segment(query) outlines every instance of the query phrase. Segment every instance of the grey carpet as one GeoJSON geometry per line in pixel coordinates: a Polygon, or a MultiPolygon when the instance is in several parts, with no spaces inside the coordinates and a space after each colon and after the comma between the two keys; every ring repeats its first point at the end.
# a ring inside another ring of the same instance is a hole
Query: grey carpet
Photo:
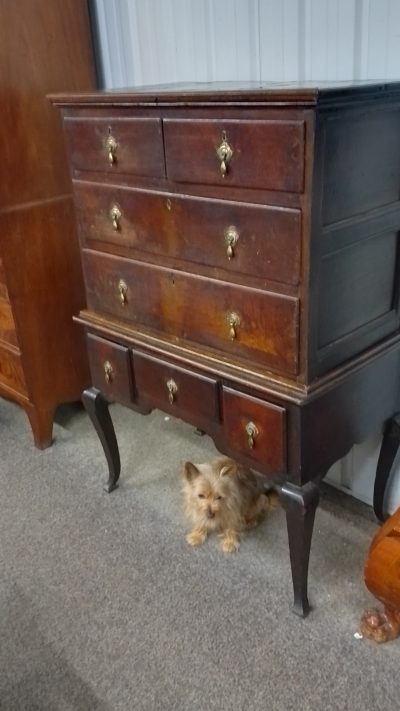
{"type": "Polygon", "coordinates": [[[186,525],[181,515],[180,468],[183,460],[205,461],[216,452],[209,437],[200,438],[190,426],[156,412],[145,418],[119,406],[111,407],[120,444],[123,472],[120,488],[109,496],[101,489],[106,470],[102,449],[84,411],[75,406],[58,411],[54,445],[43,453],[33,448],[25,414],[15,405],[0,399],[0,710],[5,711],[254,711],[396,709],[399,703],[400,640],[379,647],[366,640],[355,640],[361,610],[373,600],[363,584],[363,564],[376,525],[368,509],[326,487],[317,513],[310,568],[310,599],[314,609],[304,622],[290,612],[291,589],[285,520],[282,510],[274,511],[260,528],[245,535],[239,553],[229,556],[220,553],[216,537],[197,550],[189,549],[185,541],[186,525]]]}

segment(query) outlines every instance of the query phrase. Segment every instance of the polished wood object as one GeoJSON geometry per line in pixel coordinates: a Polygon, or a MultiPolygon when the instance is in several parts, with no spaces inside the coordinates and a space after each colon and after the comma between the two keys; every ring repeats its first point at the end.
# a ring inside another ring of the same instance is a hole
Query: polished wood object
{"type": "Polygon", "coordinates": [[[1,128],[0,193],[0,396],[15,400],[24,408],[29,418],[36,446],[43,448],[51,445],[54,410],[59,403],[80,399],[81,390],[88,383],[89,373],[84,341],[80,330],[72,321],[72,316],[85,304],[83,281],[72,201],[70,180],[60,117],[45,97],[47,93],[58,89],[83,90],[96,87],[88,11],[86,0],[5,0],[0,6],[0,20],[3,30],[0,45],[1,128]]]}
{"type": "MultiPolygon", "coordinates": [[[[184,86],[52,96],[62,112],[72,174],[88,306],[76,317],[86,330],[93,385],[83,396],[107,454],[110,476],[107,489],[115,488],[119,474],[119,458],[106,403],[115,400],[145,414],[157,407],[188,422],[212,437],[220,451],[261,472],[278,486],[286,513],[296,613],[308,614],[307,574],[315,513],[319,497],[318,483],[332,464],[399,412],[400,347],[399,328],[398,232],[400,225],[400,84],[361,83],[350,85],[184,86]]],[[[384,456],[378,478],[386,476],[390,457],[384,456]]]]}
{"type": "Polygon", "coordinates": [[[372,608],[366,609],[362,616],[360,627],[362,635],[379,643],[395,639],[400,635],[400,509],[398,509],[384,524],[373,539],[369,552],[364,571],[365,583],[370,592],[385,606],[382,611],[372,608]]]}

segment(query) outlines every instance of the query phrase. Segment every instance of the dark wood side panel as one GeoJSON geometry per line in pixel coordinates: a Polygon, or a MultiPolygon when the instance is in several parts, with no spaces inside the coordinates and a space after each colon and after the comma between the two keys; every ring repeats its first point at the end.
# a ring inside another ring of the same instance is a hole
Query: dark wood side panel
{"type": "Polygon", "coordinates": [[[400,196],[400,109],[371,112],[367,114],[359,112],[346,118],[337,113],[335,117],[326,121],[325,134],[324,192],[323,201],[323,224],[329,224],[399,200],[400,196]]]}
{"type": "Polygon", "coordinates": [[[164,156],[161,121],[158,117],[150,118],[135,118],[124,116],[124,112],[118,117],[106,117],[102,111],[100,117],[95,115],[89,119],[69,117],[64,117],[64,127],[72,168],[84,171],[106,171],[111,175],[120,173],[161,178],[165,176],[164,156]],[[115,148],[113,152],[113,159],[110,163],[107,142],[112,138],[115,142],[115,148]]]}
{"type": "Polygon", "coordinates": [[[215,119],[211,120],[171,119],[164,119],[164,129],[167,175],[171,179],[179,182],[260,188],[299,193],[303,191],[304,178],[305,125],[303,121],[287,120],[249,120],[215,119]],[[232,155],[225,177],[221,177],[220,162],[217,155],[217,150],[223,139],[224,135],[232,150],[232,155]]]}
{"type": "Polygon", "coordinates": [[[298,299],[264,291],[235,286],[228,283],[200,277],[175,270],[171,270],[86,250],[82,250],[86,285],[88,306],[95,311],[104,312],[171,335],[225,352],[233,358],[238,357],[249,359],[266,367],[296,374],[298,359],[298,299]],[[228,319],[233,313],[239,318],[233,335],[228,319]],[[119,284],[121,279],[125,282],[126,292],[124,302],[120,299],[119,284]]]}
{"type": "Polygon", "coordinates": [[[118,186],[75,181],[74,190],[82,241],[89,246],[91,242],[112,244],[118,254],[118,246],[128,247],[153,254],[169,256],[197,263],[223,268],[235,274],[248,274],[283,283],[297,284],[299,280],[301,245],[301,214],[300,210],[200,198],[170,193],[162,193],[118,186]],[[232,229],[237,236],[232,257],[228,258],[227,232],[232,229]]]}
{"type": "MultiPolygon", "coordinates": [[[[386,315],[397,307],[397,247],[398,241],[396,231],[362,240],[344,249],[324,256],[321,263],[318,333],[318,347],[322,348],[365,325],[386,315]]],[[[371,331],[371,344],[377,336],[371,331]]],[[[358,345],[355,341],[353,348],[357,349],[358,345]]]]}

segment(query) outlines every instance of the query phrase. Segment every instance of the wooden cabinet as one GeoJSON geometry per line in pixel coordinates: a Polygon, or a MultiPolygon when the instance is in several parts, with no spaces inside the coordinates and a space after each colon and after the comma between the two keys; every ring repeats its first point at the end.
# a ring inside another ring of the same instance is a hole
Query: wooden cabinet
{"type": "Polygon", "coordinates": [[[89,379],[86,351],[81,332],[72,321],[72,317],[85,303],[83,283],[68,167],[60,118],[46,97],[47,92],[59,89],[80,90],[94,88],[95,79],[88,11],[86,0],[5,0],[0,6],[0,22],[4,30],[0,46],[0,77],[2,106],[0,189],[0,395],[14,400],[24,407],[28,415],[36,446],[43,448],[51,444],[54,410],[59,403],[80,399],[81,391],[89,379]]]}
{"type": "Polygon", "coordinates": [[[330,466],[394,415],[399,407],[400,388],[399,283],[398,235],[400,227],[400,85],[362,82],[352,85],[291,85],[220,89],[216,85],[52,96],[62,110],[72,173],[88,306],[76,317],[88,333],[94,388],[85,391],[84,401],[102,439],[110,468],[109,491],[116,486],[119,474],[118,449],[104,399],[117,399],[144,413],[157,406],[206,430],[223,452],[260,471],[278,486],[286,510],[296,612],[303,615],[308,611],[307,570],[319,482],[330,466]]]}

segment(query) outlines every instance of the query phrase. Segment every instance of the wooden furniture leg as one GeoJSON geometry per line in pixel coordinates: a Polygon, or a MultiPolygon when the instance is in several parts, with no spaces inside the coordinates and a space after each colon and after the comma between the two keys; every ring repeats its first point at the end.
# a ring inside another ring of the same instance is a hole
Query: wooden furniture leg
{"type": "Polygon", "coordinates": [[[394,462],[400,445],[400,414],[397,414],[389,421],[384,434],[378,461],[374,487],[373,506],[376,517],[382,522],[388,518],[387,512],[384,512],[384,499],[387,486],[393,467],[394,462]]]}
{"type": "Polygon", "coordinates": [[[310,609],[307,594],[308,571],[311,542],[316,508],[319,501],[319,488],[315,483],[310,482],[302,487],[295,486],[289,483],[282,486],[280,494],[282,504],[286,511],[287,526],[294,596],[293,612],[302,617],[306,617],[310,609]]]}
{"type": "Polygon", "coordinates": [[[99,437],[107,460],[109,471],[109,479],[103,488],[109,493],[116,488],[120,473],[120,460],[119,451],[114,428],[109,411],[108,403],[101,393],[97,388],[92,387],[83,391],[82,400],[85,408],[94,426],[99,437]]]}
{"type": "Polygon", "coordinates": [[[360,629],[363,636],[380,643],[395,639],[400,635],[400,507],[385,523],[380,529],[372,541],[364,571],[365,584],[369,590],[384,606],[383,610],[372,608],[365,609],[361,619],[360,629]]]}

